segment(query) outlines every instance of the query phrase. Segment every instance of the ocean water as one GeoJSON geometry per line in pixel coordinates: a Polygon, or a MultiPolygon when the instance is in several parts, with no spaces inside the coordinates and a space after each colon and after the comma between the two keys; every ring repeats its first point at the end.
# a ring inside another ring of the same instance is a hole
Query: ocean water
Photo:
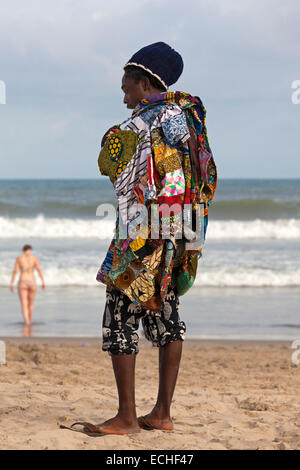
{"type": "MultiPolygon", "coordinates": [[[[207,337],[291,339],[300,339],[299,299],[300,293],[300,180],[242,180],[228,179],[219,181],[215,197],[210,207],[207,234],[195,284],[190,293],[181,298],[181,315],[188,325],[189,337],[207,337]]],[[[100,178],[96,180],[0,180],[0,291],[1,295],[0,316],[0,335],[22,335],[20,308],[16,292],[12,295],[8,289],[15,258],[25,243],[30,243],[39,259],[44,273],[47,287],[46,292],[38,291],[36,303],[34,334],[41,335],[94,336],[101,333],[101,320],[104,303],[104,287],[95,280],[96,273],[102,261],[113,233],[114,216],[100,217],[95,214],[99,204],[107,203],[117,205],[110,181],[100,178]]]]}

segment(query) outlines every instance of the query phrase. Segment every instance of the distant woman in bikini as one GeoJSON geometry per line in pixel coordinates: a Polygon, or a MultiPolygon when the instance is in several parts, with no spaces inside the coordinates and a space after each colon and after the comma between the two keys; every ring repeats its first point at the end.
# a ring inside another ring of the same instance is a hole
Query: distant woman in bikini
{"type": "Polygon", "coordinates": [[[12,276],[10,287],[12,293],[14,289],[14,280],[17,273],[20,269],[20,275],[18,283],[18,291],[22,308],[22,312],[26,325],[30,325],[32,319],[34,307],[34,301],[37,289],[34,271],[36,269],[42,281],[42,289],[45,289],[45,285],[43,275],[40,267],[38,258],[32,254],[32,247],[26,244],[23,248],[23,254],[16,258],[15,265],[12,276]]]}

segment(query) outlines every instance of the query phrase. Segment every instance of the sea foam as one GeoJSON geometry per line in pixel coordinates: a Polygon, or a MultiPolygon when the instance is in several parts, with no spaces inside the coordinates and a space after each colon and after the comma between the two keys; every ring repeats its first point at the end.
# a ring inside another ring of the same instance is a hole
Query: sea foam
{"type": "MultiPolygon", "coordinates": [[[[293,267],[284,270],[226,266],[214,267],[202,267],[200,261],[194,287],[201,289],[204,287],[276,287],[300,286],[300,269],[293,267]]],[[[52,266],[43,266],[43,273],[48,287],[79,286],[91,287],[94,286],[105,286],[96,281],[97,263],[93,266],[74,266],[65,268],[52,262],[52,266]]],[[[0,287],[9,286],[11,275],[11,269],[3,265],[0,269],[0,287]]],[[[37,276],[37,284],[40,285],[40,281],[37,276]]]]}
{"type": "MultiPolygon", "coordinates": [[[[50,218],[40,215],[34,218],[16,218],[0,217],[0,238],[79,238],[90,239],[88,238],[108,239],[112,239],[115,222],[106,218],[102,219],[58,218],[50,218]]],[[[207,238],[214,240],[247,239],[259,238],[264,239],[293,240],[300,240],[300,219],[286,219],[268,220],[256,219],[248,221],[228,220],[209,220],[207,234],[207,238]]]]}

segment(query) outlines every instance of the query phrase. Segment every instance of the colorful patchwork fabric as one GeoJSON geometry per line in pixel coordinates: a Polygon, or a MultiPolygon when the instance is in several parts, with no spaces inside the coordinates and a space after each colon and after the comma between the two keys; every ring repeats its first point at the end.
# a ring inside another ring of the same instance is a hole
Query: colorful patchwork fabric
{"type": "Polygon", "coordinates": [[[129,162],[132,158],[136,150],[139,140],[139,135],[131,130],[122,130],[115,127],[114,132],[110,132],[107,136],[98,158],[98,163],[99,169],[102,175],[108,175],[113,185],[117,179],[118,180],[121,174],[126,168],[129,162]]]}
{"type": "Polygon", "coordinates": [[[133,112],[131,119],[123,132],[118,125],[110,129],[103,138],[99,161],[100,171],[111,178],[118,201],[118,213],[115,234],[104,260],[97,274],[97,281],[114,286],[125,293],[135,304],[140,305],[159,293],[164,300],[172,278],[173,269],[177,277],[177,288],[179,295],[185,294],[192,285],[196,276],[198,260],[201,256],[207,228],[209,202],[213,199],[217,182],[217,171],[208,141],[205,121],[206,111],[200,99],[181,92],[168,92],[155,95],[151,95],[140,102],[133,112]]]}
{"type": "Polygon", "coordinates": [[[185,192],[185,181],[183,172],[182,168],[175,170],[167,173],[166,175],[163,179],[161,183],[163,187],[160,193],[159,192],[159,196],[173,196],[179,194],[181,194],[185,192]]]}

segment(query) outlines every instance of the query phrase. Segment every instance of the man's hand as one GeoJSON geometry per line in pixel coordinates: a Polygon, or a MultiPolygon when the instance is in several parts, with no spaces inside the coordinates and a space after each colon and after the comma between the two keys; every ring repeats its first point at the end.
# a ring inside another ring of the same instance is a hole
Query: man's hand
{"type": "Polygon", "coordinates": [[[149,300],[141,304],[142,308],[149,310],[155,311],[159,312],[161,308],[162,302],[162,300],[160,296],[158,295],[152,296],[149,300]]]}
{"type": "Polygon", "coordinates": [[[10,284],[10,291],[13,292],[14,292],[14,285],[12,284],[10,284]]]}

